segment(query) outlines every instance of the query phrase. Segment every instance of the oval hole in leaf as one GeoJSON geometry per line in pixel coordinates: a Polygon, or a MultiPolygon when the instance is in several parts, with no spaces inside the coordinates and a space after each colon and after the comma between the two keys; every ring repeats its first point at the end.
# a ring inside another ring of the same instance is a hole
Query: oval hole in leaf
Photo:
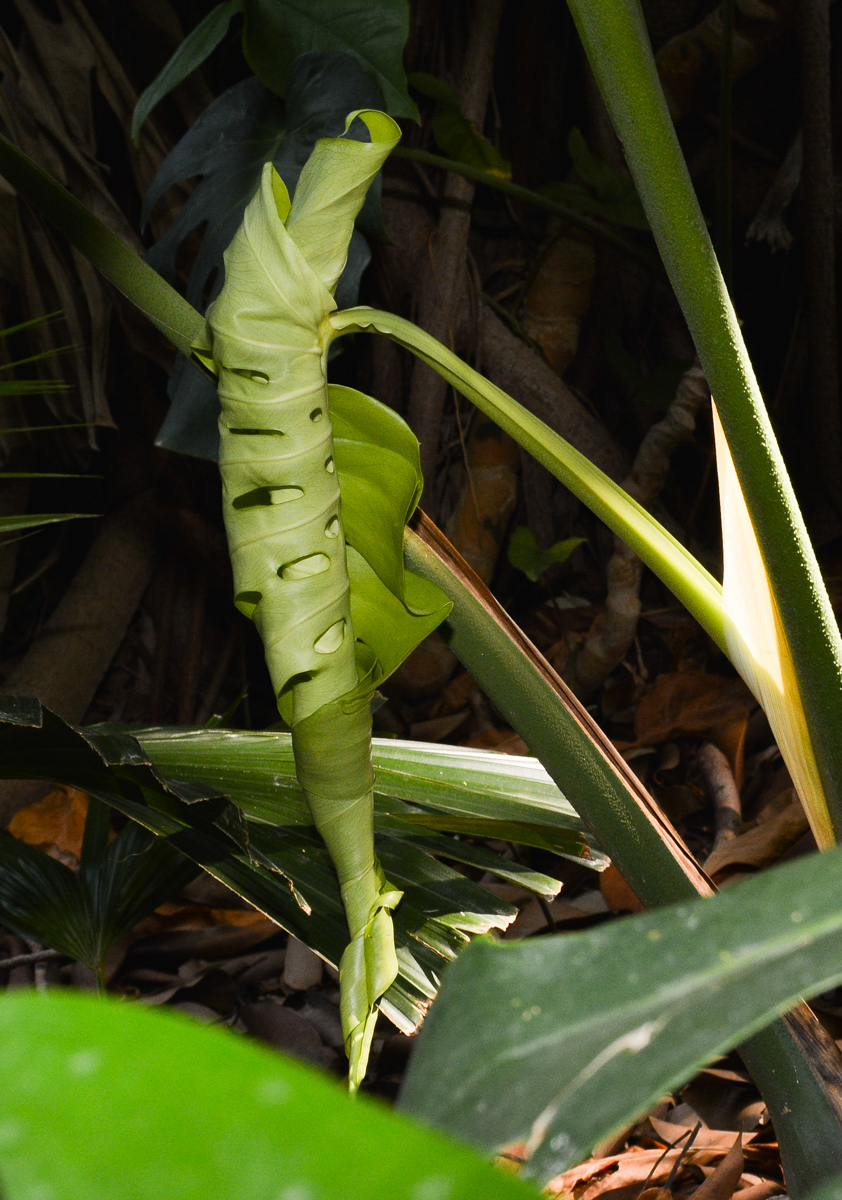
{"type": "Polygon", "coordinates": [[[249,618],[253,616],[254,611],[262,598],[262,594],[258,591],[243,591],[236,595],[234,601],[235,605],[243,614],[249,618]]]}
{"type": "Polygon", "coordinates": [[[296,580],[308,578],[322,573],[328,570],[330,566],[330,559],[326,554],[316,553],[285,564],[277,570],[279,575],[283,580],[296,580]]]}
{"type": "Polygon", "coordinates": [[[324,414],[322,408],[317,408],[312,410],[310,414],[310,418],[314,423],[321,420],[324,414]]]}
{"type": "Polygon", "coordinates": [[[326,460],[325,466],[325,470],[329,473],[333,474],[335,470],[334,459],[331,457],[326,460]]]}
{"type": "Polygon", "coordinates": [[[327,524],[325,531],[325,535],[329,538],[336,538],[339,533],[340,524],[338,516],[333,516],[327,524]]]}
{"type": "Polygon", "coordinates": [[[232,368],[230,373],[264,386],[268,385],[269,381],[269,377],[265,372],[244,368],[232,368]]]}
{"type": "Polygon", "coordinates": [[[314,649],[317,653],[324,654],[329,654],[335,652],[340,646],[344,640],[346,623],[344,619],[341,619],[328,628],[328,629],[314,644],[314,649]]]}
{"type": "Polygon", "coordinates": [[[235,498],[232,502],[232,507],[239,510],[265,506],[284,504],[301,498],[304,494],[303,489],[295,486],[286,486],[276,488],[262,487],[254,489],[235,498]]]}
{"type": "Polygon", "coordinates": [[[229,433],[238,435],[261,436],[284,436],[283,431],[275,429],[243,428],[233,428],[229,427],[229,433]]]}

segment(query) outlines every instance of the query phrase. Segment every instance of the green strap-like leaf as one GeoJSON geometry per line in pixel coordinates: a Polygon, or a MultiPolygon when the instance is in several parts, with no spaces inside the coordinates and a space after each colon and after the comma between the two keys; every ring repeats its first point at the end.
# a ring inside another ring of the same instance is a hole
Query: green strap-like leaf
{"type": "Polygon", "coordinates": [[[224,0],[203,18],[199,23],[185,38],[159,74],[139,97],[133,114],[131,134],[133,140],[137,143],[142,126],[156,105],[191,74],[201,66],[226,35],[232,20],[242,9],[242,0],[224,0]]]}

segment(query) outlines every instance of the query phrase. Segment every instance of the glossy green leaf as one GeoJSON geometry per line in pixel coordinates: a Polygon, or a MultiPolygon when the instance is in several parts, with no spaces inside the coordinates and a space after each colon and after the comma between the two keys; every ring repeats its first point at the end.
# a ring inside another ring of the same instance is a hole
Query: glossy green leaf
{"type": "Polygon", "coordinates": [[[133,114],[131,134],[133,140],[137,143],[142,126],[156,105],[190,75],[201,66],[226,35],[233,19],[242,9],[242,0],[223,0],[204,17],[184,39],[159,74],[139,97],[133,114]]]}
{"type": "Polygon", "coordinates": [[[265,85],[280,96],[287,96],[296,57],[308,51],[338,51],[353,55],[382,92],[388,111],[395,116],[417,118],[417,110],[407,92],[402,56],[409,29],[409,0],[379,0],[375,5],[357,0],[308,0],[304,5],[286,0],[242,0],[245,19],[243,49],[250,66],[265,85]]]}
{"type": "Polygon", "coordinates": [[[341,1195],[344,1200],[515,1200],[537,1195],[528,1185],[492,1167],[468,1150],[366,1098],[353,1102],[325,1075],[226,1030],[207,1027],[178,1014],[78,994],[18,993],[0,999],[0,1068],[6,1081],[0,1099],[0,1176],[5,1200],[70,1200],[159,1199],[163,1188],[169,1200],[312,1200],[341,1195]]]}
{"type": "Polygon", "coordinates": [[[571,935],[553,935],[518,943],[479,942],[464,952],[448,973],[418,1042],[401,1097],[401,1108],[488,1151],[525,1140],[532,1156],[523,1174],[546,1180],[585,1158],[595,1145],[641,1115],[664,1094],[677,1089],[707,1061],[737,1044],[807,994],[821,991],[842,981],[842,906],[839,901],[842,848],[766,872],[719,895],[571,935]],[[603,971],[594,964],[610,964],[610,987],[603,971]]]}
{"type": "MultiPolygon", "coordinates": [[[[99,972],[109,951],[140,921],[194,878],[199,868],[169,843],[130,821],[101,855],[74,871],[49,855],[6,834],[0,835],[0,918],[6,926],[23,936],[66,954],[99,972]]],[[[100,802],[91,801],[91,812],[100,802]]]]}
{"type": "MultiPolygon", "coordinates": [[[[375,768],[375,831],[401,837],[439,830],[470,836],[501,838],[553,851],[601,870],[607,861],[585,832],[583,823],[537,760],[460,747],[373,738],[372,757],[375,768]]],[[[289,734],[212,730],[140,728],[132,731],[160,773],[227,795],[251,820],[284,826],[311,826],[312,818],[297,779],[289,734]]],[[[504,877],[511,865],[496,857],[486,868],[504,877]]],[[[451,840],[442,838],[436,841],[439,856],[453,858],[451,840]]]]}
{"type": "Polygon", "coordinates": [[[411,75],[409,81],[413,88],[435,101],[431,127],[435,141],[442,153],[456,160],[482,169],[495,176],[510,180],[512,172],[511,165],[498,150],[475,126],[462,112],[458,95],[446,82],[432,75],[416,72],[411,75]]]}

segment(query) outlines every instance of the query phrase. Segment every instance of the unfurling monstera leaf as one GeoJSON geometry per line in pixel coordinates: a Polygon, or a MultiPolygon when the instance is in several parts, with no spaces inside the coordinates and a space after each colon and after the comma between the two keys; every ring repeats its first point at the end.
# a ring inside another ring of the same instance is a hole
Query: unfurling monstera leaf
{"type": "Polygon", "coordinates": [[[291,727],[297,774],[338,874],[351,938],[340,963],[341,1012],[353,1090],[363,1078],[379,1001],[398,973],[391,913],[402,896],[385,878],[374,851],[371,701],[374,689],[445,618],[450,606],[443,592],[403,568],[403,529],[422,490],[418,442],[396,413],[356,390],[328,385],[326,372],[335,286],[344,266],[354,222],[369,185],[400,136],[397,125],[386,115],[370,109],[349,116],[366,124],[371,142],[338,138],[319,141],[302,172],[292,205],[285,185],[270,163],[225,256],[225,285],[208,312],[196,354],[218,378],[224,514],[235,581],[237,606],[257,624],[282,717],[291,727]]]}

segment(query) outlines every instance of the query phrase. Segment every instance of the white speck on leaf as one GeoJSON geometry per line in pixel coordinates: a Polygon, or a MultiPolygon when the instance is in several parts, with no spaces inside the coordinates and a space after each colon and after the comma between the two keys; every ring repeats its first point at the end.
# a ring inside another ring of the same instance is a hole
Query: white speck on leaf
{"type": "Polygon", "coordinates": [[[417,1182],[410,1191],[410,1200],[449,1200],[453,1193],[453,1183],[444,1176],[430,1176],[417,1182]]]}
{"type": "Polygon", "coordinates": [[[272,1106],[285,1103],[289,1099],[290,1089],[286,1081],[278,1077],[263,1079],[255,1089],[257,1102],[267,1106],[272,1106]]]}
{"type": "Polygon", "coordinates": [[[71,1074],[80,1077],[88,1076],[97,1072],[101,1064],[101,1057],[100,1052],[92,1048],[88,1048],[76,1052],[68,1058],[68,1069],[71,1074]]]}

